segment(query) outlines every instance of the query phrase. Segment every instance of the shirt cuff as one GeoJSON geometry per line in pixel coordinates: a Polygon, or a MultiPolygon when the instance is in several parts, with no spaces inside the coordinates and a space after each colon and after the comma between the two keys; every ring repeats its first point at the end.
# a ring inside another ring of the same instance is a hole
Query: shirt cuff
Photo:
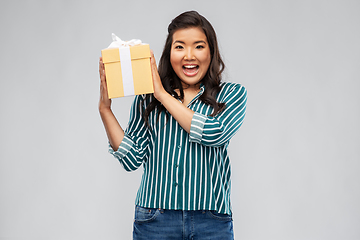
{"type": "Polygon", "coordinates": [[[134,143],[133,142],[129,137],[125,135],[117,151],[114,151],[109,142],[109,153],[113,155],[115,157],[122,158],[126,156],[128,152],[132,149],[134,143]]]}
{"type": "Polygon", "coordinates": [[[204,126],[206,119],[207,118],[203,115],[195,111],[191,122],[190,135],[190,141],[198,143],[201,143],[204,126]]]}

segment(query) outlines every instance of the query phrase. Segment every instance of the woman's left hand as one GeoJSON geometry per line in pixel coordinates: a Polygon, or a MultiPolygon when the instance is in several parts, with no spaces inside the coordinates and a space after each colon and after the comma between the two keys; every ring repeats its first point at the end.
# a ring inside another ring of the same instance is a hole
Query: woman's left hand
{"type": "Polygon", "coordinates": [[[157,100],[161,102],[161,98],[164,94],[168,94],[164,88],[161,81],[157,68],[156,63],[153,52],[151,49],[151,60],[150,58],[151,66],[152,76],[153,80],[154,92],[154,96],[157,100]]]}

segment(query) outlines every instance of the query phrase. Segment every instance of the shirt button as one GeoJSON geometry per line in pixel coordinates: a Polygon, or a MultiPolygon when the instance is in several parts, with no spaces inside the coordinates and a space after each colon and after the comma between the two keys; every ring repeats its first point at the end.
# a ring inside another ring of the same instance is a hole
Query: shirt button
{"type": "Polygon", "coordinates": [[[181,147],[181,145],[178,145],[178,149],[182,148],[181,147]]]}
{"type": "Polygon", "coordinates": [[[178,164],[175,164],[176,169],[178,166],[178,164]]]}
{"type": "Polygon", "coordinates": [[[177,183],[174,184],[176,188],[178,185],[178,183],[177,183]]]}

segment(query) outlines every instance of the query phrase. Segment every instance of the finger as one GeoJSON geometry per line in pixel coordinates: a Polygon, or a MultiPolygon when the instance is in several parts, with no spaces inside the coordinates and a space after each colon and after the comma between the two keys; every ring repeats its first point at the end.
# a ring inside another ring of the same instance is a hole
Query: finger
{"type": "Polygon", "coordinates": [[[100,100],[103,101],[109,101],[107,89],[106,79],[105,72],[104,64],[102,60],[102,57],[100,57],[99,60],[99,66],[100,82],[100,100]]]}
{"type": "Polygon", "coordinates": [[[101,59],[100,58],[99,64],[99,68],[100,80],[102,81],[106,81],[106,78],[104,65],[101,59]]]}
{"type": "Polygon", "coordinates": [[[101,56],[99,59],[99,69],[104,69],[104,64],[101,56]]]}
{"type": "Polygon", "coordinates": [[[100,77],[103,69],[103,63],[101,58],[100,57],[99,64],[99,69],[100,77]]]}

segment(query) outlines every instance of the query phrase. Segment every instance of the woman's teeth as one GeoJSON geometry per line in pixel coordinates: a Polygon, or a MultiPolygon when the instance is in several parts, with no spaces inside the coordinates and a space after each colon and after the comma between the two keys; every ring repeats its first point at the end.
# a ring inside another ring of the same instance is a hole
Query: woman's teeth
{"type": "Polygon", "coordinates": [[[199,67],[198,65],[184,65],[183,67],[183,71],[186,76],[195,76],[197,74],[199,67]]]}
{"type": "Polygon", "coordinates": [[[190,68],[188,69],[193,68],[197,67],[197,65],[185,65],[184,68],[190,68]]]}

